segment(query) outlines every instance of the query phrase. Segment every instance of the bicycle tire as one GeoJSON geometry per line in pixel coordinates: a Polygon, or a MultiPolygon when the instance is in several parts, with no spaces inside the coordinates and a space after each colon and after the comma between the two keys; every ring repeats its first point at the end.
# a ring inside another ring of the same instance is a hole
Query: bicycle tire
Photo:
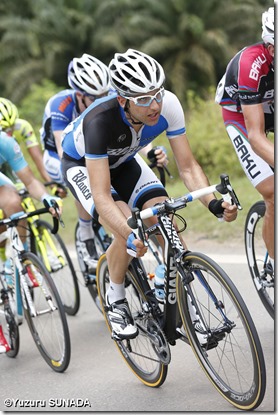
{"type": "Polygon", "coordinates": [[[182,277],[179,273],[176,280],[177,290],[177,300],[182,322],[196,358],[212,384],[228,402],[239,409],[246,410],[254,409],[259,406],[264,397],[266,386],[266,372],[263,352],[257,332],[249,312],[243,300],[235,286],[221,267],[205,255],[199,253],[189,252],[184,255],[183,264],[186,278],[192,277],[190,284],[183,282],[182,277]],[[201,345],[197,337],[191,318],[189,301],[195,306],[204,323],[207,340],[206,345],[201,345]],[[217,299],[209,294],[210,288],[217,299]],[[219,306],[220,312],[216,309],[215,303],[219,306]],[[196,302],[188,299],[194,297],[196,302]]]}
{"type": "MultiPolygon", "coordinates": [[[[142,308],[142,300],[146,302],[146,298],[136,281],[136,279],[129,270],[126,277],[126,297],[128,301],[131,312],[136,323],[141,322],[136,326],[140,329],[137,337],[131,340],[114,341],[122,357],[132,371],[137,377],[142,382],[146,385],[152,387],[158,387],[162,385],[166,379],[168,366],[162,363],[157,356],[148,337],[142,333],[139,326],[143,324],[148,325],[148,320],[144,321],[144,311],[142,308]]],[[[108,329],[112,333],[111,327],[107,316],[105,298],[106,290],[109,283],[109,276],[106,256],[104,253],[99,260],[97,271],[97,283],[100,301],[108,329]]]]}
{"type": "MultiPolygon", "coordinates": [[[[74,266],[69,253],[61,237],[58,233],[54,234],[51,233],[52,227],[48,222],[39,219],[37,223],[37,228],[46,248],[50,263],[54,260],[53,266],[50,272],[57,288],[63,303],[65,311],[69,315],[76,315],[80,307],[80,292],[77,277],[74,266]],[[54,244],[63,263],[59,260],[44,236],[44,232],[48,232],[48,236],[54,244]]],[[[32,235],[33,240],[31,243],[32,251],[44,262],[40,249],[37,245],[33,236],[32,235]]],[[[45,264],[45,265],[47,269],[47,264],[45,264]]]]}
{"type": "MultiPolygon", "coordinates": [[[[102,313],[102,309],[99,300],[97,287],[96,278],[90,278],[88,273],[86,270],[86,265],[83,260],[82,253],[79,248],[78,244],[80,240],[79,237],[79,223],[76,224],[75,233],[75,245],[79,266],[80,270],[83,276],[85,283],[92,298],[99,311],[102,313]]],[[[103,252],[101,248],[97,242],[96,245],[98,254],[101,255],[103,252]]],[[[96,238],[95,237],[95,241],[96,243],[96,238]]]]}
{"type": "Polygon", "coordinates": [[[21,257],[24,275],[32,274],[32,278],[37,282],[36,286],[32,289],[32,295],[31,295],[35,310],[35,316],[33,316],[27,301],[26,294],[22,295],[23,291],[21,286],[22,303],[24,308],[24,314],[28,324],[31,333],[37,347],[41,355],[48,365],[56,372],[64,372],[67,368],[69,364],[71,355],[71,347],[69,331],[66,316],[62,302],[57,289],[50,275],[42,261],[31,252],[24,252],[21,257]]]}
{"type": "Polygon", "coordinates": [[[274,276],[268,274],[265,270],[266,248],[262,238],[262,219],[265,214],[265,201],[259,201],[252,205],[247,214],[245,225],[245,248],[248,265],[253,282],[260,299],[270,316],[274,319],[275,314],[274,299],[274,276]]]}
{"type": "Polygon", "coordinates": [[[8,305],[5,310],[5,314],[7,325],[8,337],[9,341],[10,349],[6,354],[7,356],[11,358],[15,358],[18,354],[20,346],[20,341],[19,328],[14,315],[11,309],[10,305],[8,305]]]}

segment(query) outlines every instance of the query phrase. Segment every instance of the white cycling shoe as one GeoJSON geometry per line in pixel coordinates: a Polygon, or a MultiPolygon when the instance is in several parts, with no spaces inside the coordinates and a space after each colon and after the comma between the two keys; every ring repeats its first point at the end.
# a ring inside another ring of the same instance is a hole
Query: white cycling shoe
{"type": "Polygon", "coordinates": [[[112,330],[112,337],[117,340],[130,339],[135,338],[138,334],[138,329],[135,324],[130,311],[128,303],[126,299],[120,300],[110,304],[107,295],[106,297],[106,303],[108,310],[107,314],[112,330]]]}

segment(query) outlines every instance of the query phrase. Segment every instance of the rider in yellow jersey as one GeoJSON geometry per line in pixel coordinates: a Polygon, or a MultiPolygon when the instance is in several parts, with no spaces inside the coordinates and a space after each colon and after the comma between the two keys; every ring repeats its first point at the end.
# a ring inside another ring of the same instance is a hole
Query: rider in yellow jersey
{"type": "MultiPolygon", "coordinates": [[[[18,118],[18,111],[16,106],[12,102],[5,98],[0,97],[0,129],[7,133],[9,135],[14,137],[22,149],[22,144],[24,144],[36,166],[41,176],[44,181],[49,181],[51,180],[44,167],[42,155],[42,150],[33,128],[30,123],[26,120],[18,118]]],[[[6,170],[4,173],[8,173],[6,170]]]]}

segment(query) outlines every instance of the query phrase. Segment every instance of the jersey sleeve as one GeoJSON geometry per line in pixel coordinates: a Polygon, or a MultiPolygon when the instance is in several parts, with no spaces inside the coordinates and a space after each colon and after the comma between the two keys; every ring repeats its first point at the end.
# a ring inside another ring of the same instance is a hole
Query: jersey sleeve
{"type": "Polygon", "coordinates": [[[165,91],[165,96],[167,93],[167,99],[164,99],[163,104],[162,113],[163,117],[167,120],[167,125],[166,134],[169,139],[173,138],[180,135],[185,134],[186,130],[185,125],[185,121],[183,109],[179,100],[176,95],[169,91],[165,91]]]}
{"type": "Polygon", "coordinates": [[[39,145],[39,142],[37,138],[33,128],[29,122],[25,120],[21,119],[17,119],[14,127],[13,134],[13,135],[19,144],[24,143],[27,149],[31,147],[39,145]]]}
{"type": "Polygon", "coordinates": [[[246,48],[242,53],[239,60],[238,65],[238,97],[241,104],[249,105],[261,103],[262,99],[261,95],[259,92],[259,84],[260,80],[259,73],[259,69],[261,64],[257,55],[253,53],[251,48],[246,48]]]}
{"type": "Polygon", "coordinates": [[[1,140],[1,149],[0,147],[2,157],[10,166],[15,172],[19,171],[26,167],[28,165],[24,157],[19,145],[16,140],[12,137],[6,136],[8,135],[2,133],[1,140]]]}
{"type": "Polygon", "coordinates": [[[58,96],[52,101],[50,110],[51,112],[50,116],[51,118],[51,127],[53,132],[57,131],[61,131],[65,129],[68,124],[72,121],[72,115],[75,104],[72,94],[67,95],[58,96]]]}

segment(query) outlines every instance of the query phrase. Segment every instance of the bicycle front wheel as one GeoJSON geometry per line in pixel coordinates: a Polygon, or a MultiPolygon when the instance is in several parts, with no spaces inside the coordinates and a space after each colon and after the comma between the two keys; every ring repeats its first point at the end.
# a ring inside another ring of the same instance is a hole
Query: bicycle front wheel
{"type": "Polygon", "coordinates": [[[250,410],[259,406],[264,397],[266,385],[266,373],[263,353],[260,341],[255,327],[249,312],[243,300],[235,286],[223,270],[214,261],[202,254],[190,252],[183,257],[183,272],[177,276],[177,299],[183,325],[193,350],[202,368],[219,393],[230,403],[241,410],[250,410]]]}
{"type": "MultiPolygon", "coordinates": [[[[102,309],[99,301],[98,292],[95,275],[91,275],[88,271],[88,268],[83,259],[83,254],[81,246],[82,246],[82,242],[80,240],[80,230],[79,223],[77,223],[75,230],[75,243],[76,251],[80,269],[82,273],[85,283],[86,286],[95,304],[100,312],[102,312],[102,309]]],[[[96,246],[97,252],[99,256],[103,253],[103,251],[96,237],[95,236],[94,241],[96,246]]]]}
{"type": "Polygon", "coordinates": [[[25,317],[37,348],[48,365],[56,372],[64,372],[67,368],[70,361],[71,349],[69,331],[64,308],[56,287],[50,275],[41,261],[32,252],[27,252],[22,255],[23,274],[32,282],[33,287],[27,292],[27,296],[21,285],[21,292],[23,303],[25,317]]]}
{"type": "Polygon", "coordinates": [[[245,245],[247,260],[253,283],[262,302],[267,311],[273,319],[275,314],[274,301],[274,273],[268,259],[268,255],[262,236],[262,232],[263,218],[265,214],[265,205],[264,201],[259,201],[252,205],[246,218],[245,229],[245,245]]]}
{"type": "Polygon", "coordinates": [[[52,226],[47,222],[39,220],[37,226],[40,236],[40,240],[42,241],[46,251],[47,258],[43,254],[37,244],[36,247],[35,253],[41,258],[52,277],[58,290],[64,306],[66,313],[70,315],[74,315],[78,312],[80,305],[80,294],[78,282],[74,266],[68,251],[60,235],[51,233],[52,226]]]}
{"type": "MultiPolygon", "coordinates": [[[[168,366],[162,363],[148,334],[148,330],[152,330],[153,337],[160,338],[159,329],[151,316],[144,311],[142,303],[147,301],[143,292],[136,282],[136,279],[130,271],[128,271],[125,282],[126,290],[126,297],[134,320],[139,330],[139,334],[135,339],[123,340],[115,340],[115,343],[123,358],[135,375],[146,385],[152,387],[158,387],[162,385],[166,379],[168,366]]],[[[105,254],[100,257],[97,272],[97,283],[100,301],[109,331],[113,333],[107,316],[105,296],[107,290],[109,286],[109,277],[107,261],[105,254]]]]}

